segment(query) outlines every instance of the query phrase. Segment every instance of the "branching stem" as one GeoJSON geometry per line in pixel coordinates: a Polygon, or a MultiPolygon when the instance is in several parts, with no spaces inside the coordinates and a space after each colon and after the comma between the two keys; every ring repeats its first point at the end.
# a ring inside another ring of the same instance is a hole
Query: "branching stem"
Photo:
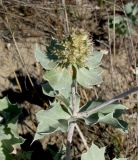
{"type": "Polygon", "coordinates": [[[75,126],[81,138],[84,145],[87,150],[89,149],[87,142],[82,132],[77,124],[75,124],[75,126]]]}

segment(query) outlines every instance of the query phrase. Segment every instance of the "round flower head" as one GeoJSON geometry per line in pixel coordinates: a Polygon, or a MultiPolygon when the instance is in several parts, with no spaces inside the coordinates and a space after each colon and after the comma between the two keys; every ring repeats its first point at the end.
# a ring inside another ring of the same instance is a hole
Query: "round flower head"
{"type": "Polygon", "coordinates": [[[57,59],[58,63],[63,66],[76,65],[79,67],[84,67],[85,65],[86,60],[87,56],[93,52],[93,46],[91,41],[88,36],[88,35],[84,30],[80,29],[73,29],[70,35],[64,38],[61,42],[57,42],[56,40],[53,40],[47,50],[51,55],[55,56],[55,59],[57,59]]]}

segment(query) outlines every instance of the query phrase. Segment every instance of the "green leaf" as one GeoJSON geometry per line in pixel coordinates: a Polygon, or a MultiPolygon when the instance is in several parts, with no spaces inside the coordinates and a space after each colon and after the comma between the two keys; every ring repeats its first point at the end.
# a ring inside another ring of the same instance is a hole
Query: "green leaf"
{"type": "Polygon", "coordinates": [[[0,100],[0,111],[4,111],[3,110],[8,108],[9,104],[9,102],[7,98],[5,97],[1,99],[0,100]]]}
{"type": "MultiPolygon", "coordinates": [[[[102,109],[100,109],[100,113],[107,113],[114,112],[116,110],[123,110],[127,108],[123,105],[121,104],[111,104],[109,105],[108,105],[102,109]]],[[[81,107],[79,112],[89,111],[90,110],[95,108],[103,103],[103,102],[92,101],[88,101],[85,105],[81,107]]]]}
{"type": "Polygon", "coordinates": [[[72,76],[70,70],[65,68],[61,69],[63,68],[57,68],[50,71],[47,71],[44,76],[44,79],[48,81],[50,85],[54,90],[59,91],[59,93],[64,95],[65,97],[69,97],[70,92],[71,92],[72,76]]]}
{"type": "MultiPolygon", "coordinates": [[[[88,151],[87,152],[82,154],[81,159],[82,160],[105,160],[105,155],[104,157],[105,151],[105,147],[99,148],[94,144],[92,142],[92,144],[88,151]]],[[[115,158],[112,160],[127,160],[127,158],[115,158]]]]}
{"type": "Polygon", "coordinates": [[[49,70],[54,68],[58,65],[57,64],[54,60],[54,59],[51,58],[50,60],[50,57],[47,57],[49,56],[41,52],[41,50],[37,47],[39,46],[36,46],[35,53],[35,57],[38,62],[40,62],[40,63],[44,69],[45,68],[47,70],[49,70]]]}
{"type": "Polygon", "coordinates": [[[112,160],[127,160],[127,158],[115,158],[112,160]]]}
{"type": "Polygon", "coordinates": [[[16,150],[16,147],[18,149],[20,144],[23,143],[22,139],[17,139],[14,137],[9,138],[11,139],[6,140],[2,140],[2,146],[1,146],[3,149],[3,153],[5,156],[6,157],[2,160],[7,160],[7,159],[11,160],[15,160],[16,152],[14,156],[13,150],[16,150]]]}
{"type": "Polygon", "coordinates": [[[62,95],[58,95],[56,98],[64,104],[65,107],[66,105],[67,109],[70,104],[70,97],[68,98],[66,98],[62,95]]]}
{"type": "MultiPolygon", "coordinates": [[[[8,139],[12,138],[11,137],[11,135],[9,134],[5,134],[4,127],[5,126],[0,126],[0,159],[2,160],[6,160],[6,155],[4,154],[3,141],[3,140],[8,139]]],[[[10,153],[9,151],[8,155],[10,153]]]]}
{"type": "Polygon", "coordinates": [[[92,145],[86,153],[82,154],[81,159],[82,160],[105,160],[104,155],[105,151],[105,147],[99,148],[94,144],[92,144],[92,145]]]}
{"type": "Polygon", "coordinates": [[[53,150],[53,149],[50,144],[49,146],[48,144],[47,148],[50,152],[53,158],[53,160],[64,160],[65,158],[66,147],[63,143],[61,146],[57,151],[53,150]]]}
{"type": "Polygon", "coordinates": [[[4,123],[2,124],[6,124],[7,127],[11,129],[11,133],[17,138],[19,137],[17,133],[17,121],[19,116],[21,112],[21,109],[15,104],[11,104],[7,98],[6,97],[2,99],[0,99],[0,110],[1,114],[4,119],[4,123]]]}
{"type": "MultiPolygon", "coordinates": [[[[118,104],[112,104],[108,105],[104,108],[94,112],[94,113],[87,117],[84,117],[85,122],[87,125],[94,124],[100,122],[112,125],[113,126],[119,128],[124,130],[122,131],[126,131],[128,126],[127,123],[121,120],[116,119],[119,117],[120,117],[126,107],[124,105],[118,104]]],[[[90,101],[88,102],[81,108],[79,112],[89,111],[90,110],[95,108],[99,105],[103,103],[99,102],[90,101]]]]}
{"type": "Polygon", "coordinates": [[[132,8],[133,10],[134,3],[130,2],[131,3],[127,3],[124,7],[124,9],[127,14],[131,14],[132,12],[132,8]]]}
{"type": "Polygon", "coordinates": [[[83,118],[86,124],[86,125],[90,125],[98,123],[98,120],[99,118],[97,113],[93,114],[87,117],[88,118],[83,118]]]}
{"type": "Polygon", "coordinates": [[[49,84],[50,83],[46,83],[42,85],[42,90],[44,94],[51,97],[54,97],[59,93],[53,89],[49,84]]]}
{"type": "Polygon", "coordinates": [[[51,105],[52,108],[48,110],[42,110],[37,113],[36,115],[39,125],[38,123],[37,131],[35,135],[34,140],[40,139],[41,138],[45,135],[50,134],[56,131],[60,131],[59,130],[63,132],[66,132],[68,127],[68,120],[70,117],[70,115],[66,112],[63,109],[60,105],[59,103],[55,102],[51,105]]]}
{"type": "Polygon", "coordinates": [[[112,112],[110,113],[105,115],[101,113],[98,114],[99,117],[98,122],[100,122],[104,123],[109,124],[117,128],[119,128],[123,130],[123,131],[127,131],[128,127],[128,124],[125,122],[121,120],[118,120],[115,116],[114,118],[114,113],[112,112]]]}
{"type": "Polygon", "coordinates": [[[113,23],[118,24],[119,24],[124,21],[123,17],[121,16],[115,16],[113,19],[113,23]]]}
{"type": "Polygon", "coordinates": [[[89,69],[93,69],[98,67],[100,63],[103,56],[103,54],[102,53],[98,51],[94,51],[93,53],[89,55],[87,59],[86,64],[87,65],[89,69]]]}
{"type": "Polygon", "coordinates": [[[92,88],[93,85],[97,85],[101,83],[102,81],[101,75],[101,71],[98,69],[90,69],[84,68],[80,68],[78,69],[77,70],[77,82],[84,87],[88,88],[92,88]]]}
{"type": "Polygon", "coordinates": [[[3,160],[14,160],[15,158],[11,153],[13,152],[14,148],[22,143],[23,143],[23,139],[19,137],[18,133],[17,132],[17,123],[18,117],[20,113],[20,108],[16,105],[11,104],[8,100],[7,98],[2,98],[4,99],[0,99],[0,110],[1,114],[4,118],[4,122],[6,123],[2,123],[2,125],[0,127],[0,159],[3,160]]]}
{"type": "Polygon", "coordinates": [[[23,143],[23,139],[21,138],[17,138],[13,135],[11,129],[12,131],[12,128],[8,128],[4,126],[0,126],[0,159],[3,160],[14,160],[15,158],[12,153],[15,147],[22,143],[23,143]]]}
{"type": "Polygon", "coordinates": [[[136,15],[138,11],[138,6],[133,3],[134,2],[131,2],[127,3],[124,7],[124,9],[127,15],[133,14],[131,15],[136,15]],[[134,11],[134,12],[133,13],[133,11],[134,11]]]}
{"type": "Polygon", "coordinates": [[[16,156],[17,158],[15,159],[20,160],[31,160],[32,151],[25,151],[21,150],[19,151],[18,151],[16,156]]]}

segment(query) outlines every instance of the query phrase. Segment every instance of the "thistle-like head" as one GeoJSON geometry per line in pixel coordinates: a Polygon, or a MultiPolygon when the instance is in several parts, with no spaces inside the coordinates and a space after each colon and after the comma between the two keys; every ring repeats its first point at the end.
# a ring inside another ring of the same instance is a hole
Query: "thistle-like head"
{"type": "Polygon", "coordinates": [[[49,46],[47,50],[48,52],[46,53],[49,53],[54,56],[55,56],[59,64],[59,65],[66,66],[72,65],[76,65],[79,67],[84,67],[85,65],[86,60],[87,56],[93,52],[93,45],[90,38],[89,37],[88,33],[86,32],[82,29],[72,29],[72,31],[70,35],[65,37],[62,41],[58,42],[55,40],[52,41],[50,46],[49,46]]]}

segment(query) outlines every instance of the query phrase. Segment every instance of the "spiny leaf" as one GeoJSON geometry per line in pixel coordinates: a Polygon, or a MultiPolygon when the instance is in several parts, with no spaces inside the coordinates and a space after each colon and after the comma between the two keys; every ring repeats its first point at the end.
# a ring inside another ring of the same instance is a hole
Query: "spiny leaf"
{"type": "Polygon", "coordinates": [[[23,139],[18,137],[18,138],[13,135],[12,132],[12,128],[9,128],[4,126],[0,126],[0,159],[3,160],[14,160],[15,158],[12,153],[14,149],[22,143],[23,143],[23,139]]]}
{"type": "Polygon", "coordinates": [[[0,111],[4,111],[3,110],[8,108],[9,104],[9,102],[7,98],[5,97],[1,99],[0,100],[0,111]]]}
{"type": "Polygon", "coordinates": [[[53,160],[64,160],[65,158],[66,147],[63,143],[62,146],[56,151],[53,150],[51,145],[48,145],[47,148],[50,152],[53,158],[53,160]]]}
{"type": "Polygon", "coordinates": [[[71,73],[69,72],[71,71],[65,68],[61,69],[63,68],[57,68],[46,72],[44,76],[44,79],[48,81],[50,85],[53,89],[54,90],[59,91],[59,93],[65,95],[63,96],[68,97],[71,91],[72,77],[71,73]]]}
{"type": "Polygon", "coordinates": [[[18,146],[22,143],[23,143],[22,139],[16,139],[16,138],[11,136],[11,138],[10,139],[6,139],[2,140],[2,145],[0,146],[4,149],[2,149],[3,151],[2,155],[3,153],[5,157],[3,160],[8,160],[6,159],[13,160],[14,160],[16,155],[16,153],[14,156],[13,150],[15,150],[16,146],[18,146]]]}
{"type": "Polygon", "coordinates": [[[18,160],[31,160],[32,152],[33,151],[18,151],[17,155],[16,156],[18,160]]]}
{"type": "Polygon", "coordinates": [[[127,3],[124,7],[124,11],[125,9],[126,14],[131,15],[129,14],[136,15],[138,11],[138,5],[136,5],[132,2],[127,3]]]}
{"type": "Polygon", "coordinates": [[[42,85],[42,89],[44,94],[50,96],[50,97],[54,97],[59,93],[53,89],[49,84],[50,83],[46,83],[42,85]]]}
{"type": "MultiPolygon", "coordinates": [[[[88,151],[87,152],[82,154],[81,159],[82,160],[105,160],[105,155],[104,157],[105,151],[105,147],[99,148],[94,144],[92,142],[92,144],[88,151]]],[[[112,160],[128,160],[125,158],[115,158],[112,160]]]]}
{"type": "Polygon", "coordinates": [[[92,144],[92,145],[86,153],[82,154],[81,159],[82,160],[105,160],[104,155],[105,151],[105,147],[99,148],[94,144],[92,144]]]}
{"type": "Polygon", "coordinates": [[[112,112],[110,113],[105,115],[101,113],[98,114],[99,117],[98,122],[102,122],[103,123],[109,124],[117,128],[119,128],[123,130],[123,131],[127,131],[128,127],[128,125],[125,121],[119,120],[115,117],[114,118],[114,113],[112,112]]]}
{"type": "MultiPolygon", "coordinates": [[[[112,112],[117,109],[119,110],[123,110],[127,108],[123,105],[121,104],[111,104],[109,105],[108,105],[102,109],[100,109],[100,112],[103,113],[108,113],[112,112]]],[[[86,104],[81,107],[79,112],[89,111],[90,110],[95,108],[104,102],[90,101],[88,101],[86,104]]]]}
{"type": "MultiPolygon", "coordinates": [[[[126,107],[124,105],[118,104],[109,104],[111,105],[107,105],[104,109],[99,109],[101,110],[97,111],[89,116],[84,118],[85,122],[87,125],[94,124],[100,122],[112,125],[115,127],[122,129],[124,130],[122,131],[126,131],[127,130],[127,126],[128,126],[126,122],[117,119],[123,112],[123,111],[126,107]]],[[[99,102],[90,101],[86,103],[80,110],[80,112],[87,111],[91,110],[89,109],[93,109],[97,106],[103,103],[99,102]]]]}
{"type": "Polygon", "coordinates": [[[6,98],[0,99],[0,108],[1,116],[3,116],[5,122],[8,123],[13,121],[14,124],[16,120],[17,120],[21,110],[17,105],[18,104],[11,104],[8,99],[9,98],[4,97],[6,98]]]}
{"type": "Polygon", "coordinates": [[[0,159],[2,160],[6,160],[6,155],[4,153],[3,142],[2,141],[6,139],[10,139],[11,137],[11,135],[9,134],[5,134],[4,127],[5,126],[0,126],[0,159]]]}
{"type": "Polygon", "coordinates": [[[87,65],[89,69],[93,69],[98,67],[101,62],[101,60],[103,56],[103,54],[102,53],[98,51],[94,51],[93,53],[89,55],[87,59],[86,64],[87,65]]]}
{"type": "Polygon", "coordinates": [[[102,81],[101,75],[101,71],[98,69],[90,69],[84,68],[80,68],[78,69],[77,70],[77,82],[84,87],[88,88],[92,88],[93,85],[97,85],[101,83],[102,81]]]}
{"type": "Polygon", "coordinates": [[[112,160],[127,160],[127,158],[115,158],[112,160]]]}
{"type": "Polygon", "coordinates": [[[14,149],[16,145],[21,145],[19,144],[23,143],[23,139],[19,137],[18,133],[17,132],[17,128],[16,124],[20,111],[20,110],[17,105],[14,105],[9,102],[7,98],[2,98],[4,99],[0,99],[0,110],[1,114],[4,118],[4,121],[0,127],[0,159],[3,160],[13,160],[16,158],[11,154],[14,149]]]}
{"type": "Polygon", "coordinates": [[[39,125],[38,123],[37,131],[35,135],[34,140],[36,140],[42,138],[43,136],[54,132],[57,131],[61,130],[62,132],[66,132],[68,127],[68,120],[70,117],[70,116],[67,112],[66,113],[60,105],[59,103],[55,102],[51,105],[52,108],[48,110],[42,110],[37,113],[36,115],[39,125]]]}
{"type": "Polygon", "coordinates": [[[41,65],[43,65],[41,66],[47,70],[49,70],[55,68],[57,65],[58,64],[54,61],[53,61],[52,57],[50,60],[50,57],[49,57],[45,54],[41,52],[41,51],[36,44],[35,55],[35,57],[38,62],[40,62],[41,65]]]}

